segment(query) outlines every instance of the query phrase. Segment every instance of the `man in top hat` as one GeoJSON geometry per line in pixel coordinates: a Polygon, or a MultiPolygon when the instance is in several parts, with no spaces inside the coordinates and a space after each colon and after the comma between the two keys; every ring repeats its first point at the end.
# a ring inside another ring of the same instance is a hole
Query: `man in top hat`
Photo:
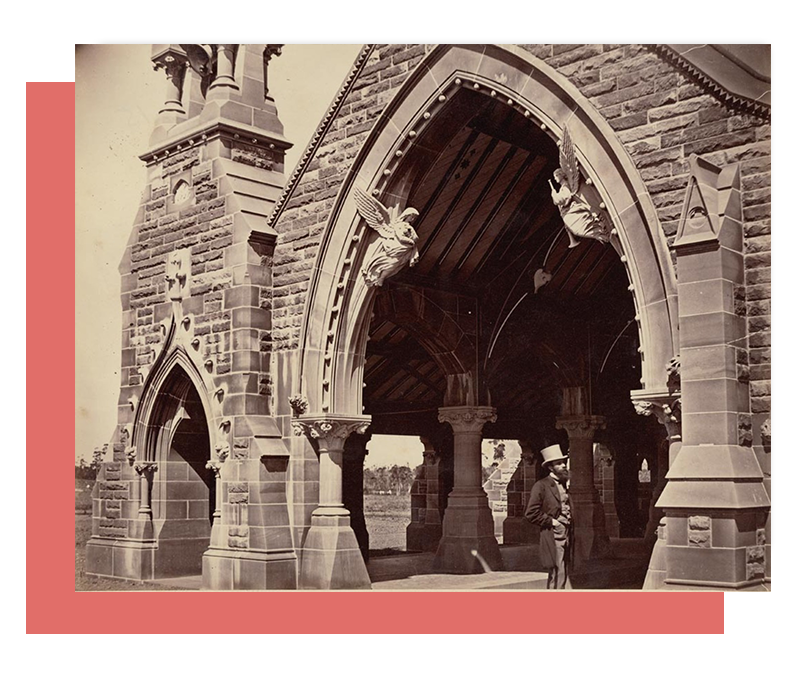
{"type": "Polygon", "coordinates": [[[548,571],[547,588],[561,589],[572,588],[568,577],[570,561],[572,525],[571,510],[567,486],[568,476],[567,455],[563,455],[559,445],[552,445],[542,450],[543,464],[548,470],[549,474],[535,483],[532,488],[525,513],[526,519],[540,527],[540,558],[543,565],[548,571]]]}

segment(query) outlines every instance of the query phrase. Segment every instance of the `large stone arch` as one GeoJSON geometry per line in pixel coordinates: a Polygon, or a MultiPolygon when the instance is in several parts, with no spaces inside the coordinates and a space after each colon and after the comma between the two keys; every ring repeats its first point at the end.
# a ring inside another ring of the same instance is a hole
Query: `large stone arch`
{"type": "Polygon", "coordinates": [[[341,186],[321,242],[300,337],[301,361],[299,382],[314,414],[357,415],[362,411],[362,382],[369,319],[375,292],[367,287],[359,269],[378,239],[359,217],[352,192],[356,185],[379,196],[386,205],[403,204],[410,183],[402,166],[403,154],[438,108],[443,108],[455,88],[483,89],[537,121],[556,140],[568,125],[580,164],[602,197],[617,232],[613,244],[625,265],[634,297],[643,359],[641,385],[649,393],[667,386],[665,367],[678,348],[678,326],[675,278],[669,250],[647,190],[631,158],[607,122],[573,84],[542,61],[514,46],[440,45],[427,54],[381,114],[341,186]]]}

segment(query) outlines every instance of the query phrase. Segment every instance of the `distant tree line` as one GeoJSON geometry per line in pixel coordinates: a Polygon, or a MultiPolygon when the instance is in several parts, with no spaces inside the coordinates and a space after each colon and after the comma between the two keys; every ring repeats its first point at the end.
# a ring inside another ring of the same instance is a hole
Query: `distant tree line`
{"type": "Polygon", "coordinates": [[[389,467],[369,468],[364,468],[364,494],[371,494],[409,495],[414,480],[421,468],[421,464],[413,470],[408,466],[393,465],[389,467]]]}
{"type": "Polygon", "coordinates": [[[103,446],[94,449],[91,461],[87,462],[82,456],[76,459],[75,470],[75,479],[94,480],[99,472],[100,466],[107,452],[108,444],[103,444],[103,446]]]}

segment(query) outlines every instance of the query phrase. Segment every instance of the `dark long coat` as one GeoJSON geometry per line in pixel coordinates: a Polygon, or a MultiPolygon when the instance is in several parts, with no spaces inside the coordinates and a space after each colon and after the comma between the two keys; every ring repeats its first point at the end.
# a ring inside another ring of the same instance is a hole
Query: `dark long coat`
{"type": "Polygon", "coordinates": [[[561,513],[561,501],[557,485],[551,476],[546,476],[535,483],[532,488],[525,512],[525,518],[532,523],[540,526],[540,543],[539,552],[541,564],[548,569],[556,567],[556,549],[552,524],[552,519],[557,519],[561,513]]]}

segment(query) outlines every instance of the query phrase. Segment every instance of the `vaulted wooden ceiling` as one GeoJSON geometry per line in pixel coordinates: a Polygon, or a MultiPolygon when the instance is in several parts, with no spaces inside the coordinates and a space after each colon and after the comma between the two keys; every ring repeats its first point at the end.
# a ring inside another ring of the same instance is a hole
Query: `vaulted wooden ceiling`
{"type": "MultiPolygon", "coordinates": [[[[558,411],[557,387],[567,382],[558,377],[556,357],[570,346],[555,343],[550,357],[533,352],[533,342],[542,343],[541,332],[559,321],[561,332],[590,320],[606,321],[606,326],[593,323],[594,344],[605,347],[634,312],[625,271],[614,249],[591,239],[570,250],[560,215],[551,200],[549,181],[558,165],[558,149],[554,140],[535,122],[491,95],[463,89],[459,91],[424,131],[406,154],[405,165],[413,179],[407,203],[420,211],[415,226],[419,239],[420,262],[398,274],[377,298],[384,298],[392,286],[415,287],[473,296],[479,304],[481,365],[489,375],[493,403],[517,416],[558,411]],[[553,280],[535,294],[533,280],[536,269],[545,267],[553,280]],[[489,348],[494,359],[485,361],[489,348]]],[[[373,321],[366,368],[367,410],[373,413],[419,412],[441,405],[446,378],[418,340],[394,322],[378,317],[373,321]]],[[[636,336],[636,326],[628,334],[636,336]]]]}

